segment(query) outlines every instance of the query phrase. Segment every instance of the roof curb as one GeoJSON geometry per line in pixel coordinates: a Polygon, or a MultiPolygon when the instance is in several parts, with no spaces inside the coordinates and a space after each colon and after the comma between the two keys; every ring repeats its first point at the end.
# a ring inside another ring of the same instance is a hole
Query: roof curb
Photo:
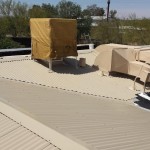
{"type": "Polygon", "coordinates": [[[4,114],[22,125],[32,131],[46,140],[50,142],[54,145],[58,147],[62,150],[88,150],[92,148],[87,148],[74,141],[63,135],[50,128],[34,119],[25,114],[18,110],[10,106],[12,105],[8,104],[5,102],[6,100],[2,98],[0,98],[0,111],[4,114]]]}

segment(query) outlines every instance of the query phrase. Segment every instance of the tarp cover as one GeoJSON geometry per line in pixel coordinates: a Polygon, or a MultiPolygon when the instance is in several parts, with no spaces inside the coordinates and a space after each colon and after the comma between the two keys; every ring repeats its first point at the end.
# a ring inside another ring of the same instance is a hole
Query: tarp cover
{"type": "Polygon", "coordinates": [[[138,76],[142,78],[142,74],[145,70],[146,71],[150,72],[150,65],[146,64],[147,63],[141,62],[136,60],[137,53],[136,52],[133,48],[129,48],[125,47],[125,48],[119,46],[118,48],[117,45],[109,45],[105,44],[107,45],[101,45],[96,48],[96,51],[100,52],[99,53],[95,60],[94,65],[99,67],[100,70],[104,72],[118,72],[127,74],[135,76],[138,76]]]}
{"type": "Polygon", "coordinates": [[[77,56],[77,44],[76,40],[77,36],[77,23],[75,19],[67,19],[47,18],[32,18],[34,19],[30,19],[31,38],[32,42],[32,58],[37,59],[41,59],[58,58],[70,56],[77,56]]]}

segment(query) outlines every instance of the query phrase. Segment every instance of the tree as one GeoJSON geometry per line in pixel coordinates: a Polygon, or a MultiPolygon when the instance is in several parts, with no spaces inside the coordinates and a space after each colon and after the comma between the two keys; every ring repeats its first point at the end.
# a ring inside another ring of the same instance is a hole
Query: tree
{"type": "Polygon", "coordinates": [[[54,5],[48,4],[43,3],[42,6],[42,8],[45,12],[46,13],[46,17],[50,18],[57,17],[58,17],[58,14],[57,9],[54,5]]]}
{"type": "Polygon", "coordinates": [[[2,17],[0,17],[0,39],[4,38],[6,34],[7,30],[7,26],[8,24],[6,19],[2,17]]]}
{"type": "Polygon", "coordinates": [[[104,9],[99,7],[95,4],[92,5],[88,6],[87,7],[87,8],[83,10],[83,14],[85,15],[92,16],[103,16],[105,14],[105,10],[104,9]]]}
{"type": "Polygon", "coordinates": [[[77,28],[78,32],[77,35],[78,40],[80,39],[81,35],[85,33],[89,33],[90,28],[91,24],[90,19],[89,21],[89,17],[87,17],[85,18],[82,13],[82,11],[80,5],[77,4],[70,1],[62,0],[56,5],[56,7],[58,12],[58,16],[62,18],[77,19],[77,28]]]}
{"type": "Polygon", "coordinates": [[[26,3],[16,2],[18,3],[14,3],[12,11],[14,17],[22,17],[27,18],[28,16],[28,5],[26,3]]]}
{"type": "Polygon", "coordinates": [[[92,28],[92,24],[93,20],[92,21],[92,16],[103,16],[105,12],[104,9],[99,7],[95,4],[93,5],[87,6],[87,8],[82,11],[82,15],[81,18],[82,18],[79,22],[78,24],[79,28],[78,26],[80,33],[79,31],[80,35],[80,36],[86,34],[86,35],[89,34],[89,36],[92,28]]]}
{"type": "Polygon", "coordinates": [[[102,44],[107,43],[122,43],[122,33],[120,33],[119,29],[120,21],[116,19],[114,20],[112,20],[108,22],[105,20],[101,21],[98,26],[93,29],[92,32],[92,37],[97,40],[99,40],[102,44]]]}
{"type": "Polygon", "coordinates": [[[145,18],[139,19],[136,18],[136,14],[130,14],[128,18],[128,19],[122,21],[122,27],[124,27],[123,32],[124,32],[123,37],[123,43],[127,44],[138,45],[144,45],[148,44],[149,46],[150,42],[150,28],[149,23],[150,25],[150,20],[145,18]]]}
{"type": "MultiPolygon", "coordinates": [[[[15,32],[14,34],[17,36],[20,35],[20,36],[24,36],[28,34],[29,30],[29,25],[28,10],[28,5],[26,3],[16,2],[18,3],[14,3],[14,7],[12,13],[13,11],[13,16],[11,17],[12,19],[13,25],[11,26],[14,26],[15,32]]],[[[12,27],[11,28],[12,30],[12,27]]]]}
{"type": "Polygon", "coordinates": [[[78,38],[79,40],[81,36],[82,37],[85,33],[85,35],[90,34],[91,28],[92,20],[90,16],[81,16],[81,17],[77,19],[78,23],[78,27],[77,25],[78,31],[78,38]]]}
{"type": "Polygon", "coordinates": [[[10,16],[13,8],[14,2],[13,0],[0,0],[0,14],[4,16],[10,16]]]}
{"type": "Polygon", "coordinates": [[[29,17],[32,18],[45,18],[46,16],[46,12],[41,6],[37,5],[33,5],[32,8],[29,9],[29,17]]]}
{"type": "Polygon", "coordinates": [[[58,16],[62,18],[66,18],[75,19],[79,18],[81,14],[81,9],[80,5],[77,4],[70,1],[62,0],[57,4],[57,6],[56,7],[58,12],[58,16]]]}
{"type": "Polygon", "coordinates": [[[5,34],[10,34],[14,36],[21,35],[21,36],[23,35],[27,35],[27,33],[29,28],[28,21],[29,23],[28,14],[28,5],[26,3],[16,2],[12,0],[8,0],[4,1],[5,0],[0,0],[0,10],[2,21],[5,22],[3,27],[5,30],[5,34]]]}
{"type": "Polygon", "coordinates": [[[18,44],[20,43],[18,43],[14,41],[9,38],[3,37],[4,38],[0,38],[0,49],[4,49],[15,48],[22,48],[25,46],[18,44]]]}
{"type": "Polygon", "coordinates": [[[115,18],[116,18],[117,11],[115,10],[111,10],[109,14],[110,14],[110,18],[114,19],[115,18]]]}

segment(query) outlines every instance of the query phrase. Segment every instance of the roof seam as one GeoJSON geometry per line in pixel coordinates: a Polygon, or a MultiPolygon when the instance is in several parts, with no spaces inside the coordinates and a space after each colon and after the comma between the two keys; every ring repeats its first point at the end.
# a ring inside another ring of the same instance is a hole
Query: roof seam
{"type": "Polygon", "coordinates": [[[28,59],[24,58],[26,59],[14,60],[8,60],[10,61],[6,60],[7,61],[3,60],[5,61],[0,61],[0,63],[12,62],[21,61],[25,61],[30,60],[32,59],[28,59]]]}
{"type": "MultiPolygon", "coordinates": [[[[11,120],[19,125],[16,129],[10,131],[9,133],[4,135],[5,136],[0,136],[3,137],[10,134],[12,132],[22,127],[27,130],[39,137],[49,143],[48,147],[50,145],[52,145],[58,149],[60,150],[60,148],[59,148],[53,144],[49,141],[45,139],[39,135],[35,133],[29,129],[20,124],[14,120],[7,116],[1,112],[0,113],[1,114],[7,118],[11,120]]],[[[46,145],[45,149],[47,147],[46,145]]],[[[43,148],[43,150],[44,150],[44,149],[43,148]]]]}
{"type": "MultiPolygon", "coordinates": [[[[5,134],[1,136],[1,138],[6,136],[13,132],[14,131],[22,127],[21,125],[19,126],[14,129],[13,129],[5,134]]],[[[18,124],[17,121],[16,123],[18,124]]],[[[7,117],[7,116],[6,115],[6,117],[7,117]]]]}
{"type": "Polygon", "coordinates": [[[50,145],[47,145],[41,149],[43,150],[50,146],[52,144],[48,144],[50,145]]]}
{"type": "Polygon", "coordinates": [[[59,150],[61,150],[61,149],[49,142],[49,145],[48,145],[41,149],[44,150],[51,145],[52,145],[59,150]]]}
{"type": "Polygon", "coordinates": [[[50,88],[55,89],[59,89],[60,90],[72,92],[81,94],[86,95],[90,95],[91,96],[104,98],[116,100],[125,101],[129,101],[132,99],[123,99],[111,97],[107,96],[94,94],[90,93],[83,92],[72,90],[67,89],[58,87],[56,86],[46,86],[48,85],[41,84],[34,82],[30,82],[23,80],[19,80],[11,78],[0,76],[0,78],[9,80],[16,81],[29,84],[36,85],[37,85],[50,88]]]}

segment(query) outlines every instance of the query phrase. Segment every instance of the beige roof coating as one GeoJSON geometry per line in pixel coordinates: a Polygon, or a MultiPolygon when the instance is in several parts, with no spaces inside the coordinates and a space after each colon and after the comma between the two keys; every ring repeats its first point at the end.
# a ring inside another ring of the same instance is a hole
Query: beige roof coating
{"type": "MultiPolygon", "coordinates": [[[[139,76],[140,78],[140,80],[143,76],[144,71],[149,71],[150,73],[150,65],[146,64],[146,63],[150,57],[150,52],[149,55],[148,55],[147,51],[150,51],[150,50],[139,50],[132,48],[120,46],[115,45],[105,44],[106,45],[101,45],[96,48],[96,51],[100,53],[99,54],[96,58],[94,64],[94,65],[99,67],[100,70],[104,72],[118,72],[134,76],[139,76]],[[140,59],[144,59],[146,61],[144,62],[141,62],[136,60],[136,58],[140,59]],[[145,51],[147,53],[144,53],[145,51]],[[141,53],[142,51],[143,53],[141,53]]],[[[150,78],[149,81],[150,83],[150,78]]]]}
{"type": "Polygon", "coordinates": [[[28,129],[24,127],[18,123],[4,115],[5,114],[0,113],[0,149],[3,150],[39,150],[58,150],[60,149],[53,145],[49,142],[37,135],[28,129]]]}
{"type": "MultiPolygon", "coordinates": [[[[90,51],[86,53],[79,54],[78,59],[82,58],[86,58],[87,66],[84,68],[80,68],[77,70],[72,66],[58,62],[55,63],[53,68],[55,72],[49,74],[47,67],[31,60],[29,56],[18,56],[1,58],[0,63],[0,99],[4,101],[0,102],[0,111],[17,121],[23,123],[21,124],[47,140],[51,139],[52,143],[64,150],[104,150],[114,150],[118,149],[134,150],[149,149],[150,133],[150,125],[149,112],[137,108],[131,105],[132,101],[128,99],[133,98],[138,91],[131,91],[127,88],[134,83],[130,78],[114,77],[100,77],[97,70],[95,70],[92,66],[98,53],[95,51],[90,51]],[[4,109],[3,103],[5,101],[5,108],[7,105],[9,109],[4,109]],[[111,97],[114,99],[109,99],[105,97],[111,97]],[[124,102],[123,100],[128,100],[128,102],[124,102]],[[11,107],[14,111],[10,111],[11,107]]],[[[75,61],[70,58],[68,58],[70,62],[75,61]]],[[[141,85],[138,87],[140,90],[141,85]]]]}
{"type": "MultiPolygon", "coordinates": [[[[138,90],[142,90],[142,85],[137,84],[137,90],[139,91],[130,91],[128,88],[133,85],[133,80],[130,79],[126,77],[125,78],[119,77],[115,77],[111,76],[107,77],[102,77],[99,75],[99,71],[91,67],[94,63],[95,57],[97,56],[97,52],[93,51],[93,52],[79,54],[78,60],[80,58],[86,58],[87,67],[83,68],[76,69],[70,65],[64,64],[62,62],[54,63],[53,66],[54,72],[49,74],[48,69],[48,68],[43,65],[36,62],[35,62],[28,57],[22,57],[18,56],[14,57],[6,57],[0,60],[0,71],[1,69],[0,76],[2,78],[7,78],[12,80],[24,82],[41,85],[54,88],[63,89],[67,91],[72,91],[80,93],[82,93],[90,95],[94,95],[104,97],[108,97],[116,99],[126,100],[130,100],[130,99],[135,97],[135,94],[141,92],[138,90]]],[[[68,58],[68,61],[72,61],[74,59],[68,58]]]]}
{"type": "Polygon", "coordinates": [[[0,108],[1,112],[2,112],[8,116],[9,116],[22,125],[41,136],[41,137],[54,144],[58,147],[63,150],[68,150],[72,149],[73,146],[74,150],[78,149],[81,150],[86,150],[88,149],[83,146],[61,134],[51,128],[41,123],[36,120],[35,119],[31,113],[29,113],[21,108],[17,107],[11,103],[10,104],[7,100],[0,98],[0,108]]]}
{"type": "MultiPolygon", "coordinates": [[[[73,92],[66,92],[61,90],[57,90],[46,87],[29,84],[13,81],[1,79],[0,82],[0,94],[3,99],[5,99],[5,103],[10,104],[18,108],[27,114],[30,114],[30,116],[40,122],[75,141],[84,146],[88,149],[93,150],[120,150],[118,149],[133,150],[149,150],[150,142],[150,121],[149,112],[143,110],[129,104],[121,101],[95,97],[72,93],[73,92]]],[[[18,117],[17,115],[13,117],[18,117]]],[[[25,118],[20,118],[23,120],[25,118]]],[[[36,126],[34,128],[36,131],[36,126]]]]}
{"type": "Polygon", "coordinates": [[[136,46],[128,45],[116,44],[110,43],[112,44],[106,44],[109,46],[117,47],[126,48],[133,49],[135,51],[136,55],[136,60],[140,61],[149,62],[150,62],[150,45],[136,46]]]}

